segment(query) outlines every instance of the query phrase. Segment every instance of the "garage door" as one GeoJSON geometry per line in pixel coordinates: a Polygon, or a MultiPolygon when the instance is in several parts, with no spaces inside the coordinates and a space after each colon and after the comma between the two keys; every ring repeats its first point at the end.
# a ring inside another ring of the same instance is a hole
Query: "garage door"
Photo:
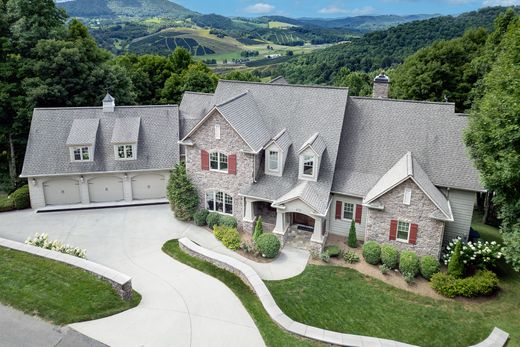
{"type": "Polygon", "coordinates": [[[133,199],[137,200],[146,199],[158,199],[166,197],[166,186],[165,179],[163,175],[155,174],[143,174],[132,177],[132,189],[133,199]]]}
{"type": "Polygon", "coordinates": [[[89,192],[90,202],[111,202],[120,201],[124,200],[123,186],[123,182],[121,178],[114,176],[102,176],[93,178],[88,181],[89,192]]]}
{"type": "Polygon", "coordinates": [[[43,186],[45,202],[48,205],[57,205],[76,204],[81,202],[79,186],[79,182],[75,180],[71,179],[54,179],[43,183],[43,186]]]}

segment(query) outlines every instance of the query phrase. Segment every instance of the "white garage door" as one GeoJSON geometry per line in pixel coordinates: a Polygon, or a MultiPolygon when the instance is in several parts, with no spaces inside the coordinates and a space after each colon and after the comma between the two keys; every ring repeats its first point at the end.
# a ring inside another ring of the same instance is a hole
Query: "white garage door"
{"type": "Polygon", "coordinates": [[[124,200],[123,186],[123,182],[121,178],[114,176],[102,176],[93,178],[88,181],[89,192],[90,202],[109,202],[120,201],[124,200]]]}
{"type": "Polygon", "coordinates": [[[79,182],[75,180],[71,179],[54,179],[43,183],[43,186],[45,202],[48,205],[57,205],[76,204],[81,202],[79,187],[79,182]]]}
{"type": "Polygon", "coordinates": [[[137,200],[146,199],[158,199],[166,197],[166,187],[165,178],[163,175],[155,174],[143,174],[132,177],[132,189],[133,199],[137,200]]]}

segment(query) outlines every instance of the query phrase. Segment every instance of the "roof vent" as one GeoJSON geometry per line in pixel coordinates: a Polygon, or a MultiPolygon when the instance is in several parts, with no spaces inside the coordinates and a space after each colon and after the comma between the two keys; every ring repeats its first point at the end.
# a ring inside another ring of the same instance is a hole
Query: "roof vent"
{"type": "Polygon", "coordinates": [[[373,85],[373,92],[372,97],[375,98],[388,98],[389,92],[390,80],[388,76],[386,75],[384,71],[383,71],[376,77],[375,77],[373,85]]]}
{"type": "Polygon", "coordinates": [[[115,100],[107,91],[107,93],[103,100],[103,112],[114,112],[115,108],[115,100]]]}

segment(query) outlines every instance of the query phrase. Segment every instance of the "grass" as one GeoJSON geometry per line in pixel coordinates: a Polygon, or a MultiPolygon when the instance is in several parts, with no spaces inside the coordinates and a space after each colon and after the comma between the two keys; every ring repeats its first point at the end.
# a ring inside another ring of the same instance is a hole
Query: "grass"
{"type": "Polygon", "coordinates": [[[482,223],[483,213],[475,211],[473,215],[472,223],[471,227],[481,235],[481,239],[489,241],[494,241],[502,243],[502,238],[498,229],[498,228],[482,223]]]}
{"type": "Polygon", "coordinates": [[[26,253],[0,247],[0,302],[29,314],[35,314],[58,325],[62,325],[74,322],[96,319],[112,315],[136,306],[142,298],[135,290],[131,301],[124,301],[108,283],[86,272],[68,265],[26,253]]]}
{"type": "Polygon", "coordinates": [[[283,330],[274,323],[266,312],[257,296],[251,290],[239,277],[225,270],[219,268],[207,262],[191,256],[182,251],[179,246],[177,240],[170,240],[163,245],[163,251],[175,259],[185,264],[216,278],[226,284],[240,300],[253,319],[261,334],[267,346],[322,346],[320,344],[297,337],[283,330]]]}

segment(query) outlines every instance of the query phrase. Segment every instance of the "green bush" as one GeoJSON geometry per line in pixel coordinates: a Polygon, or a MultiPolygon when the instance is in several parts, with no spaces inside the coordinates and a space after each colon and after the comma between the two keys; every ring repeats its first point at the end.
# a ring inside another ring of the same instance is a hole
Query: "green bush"
{"type": "Polygon", "coordinates": [[[28,185],[24,185],[13,192],[9,197],[10,200],[12,200],[13,207],[16,209],[24,209],[29,208],[31,207],[30,200],[29,189],[28,185]]]}
{"type": "Polygon", "coordinates": [[[199,202],[199,198],[195,187],[187,175],[184,162],[181,162],[174,167],[170,175],[167,188],[167,195],[172,211],[174,211],[175,217],[180,220],[185,221],[191,220],[197,209],[199,202]]]}
{"type": "Polygon", "coordinates": [[[213,228],[213,232],[216,239],[220,241],[222,241],[224,237],[225,232],[225,228],[221,226],[217,225],[216,224],[213,228]]]}
{"type": "Polygon", "coordinates": [[[280,248],[280,242],[274,234],[270,233],[266,233],[259,236],[256,242],[256,245],[261,254],[267,258],[273,258],[277,256],[279,252],[280,248]]]}
{"type": "Polygon", "coordinates": [[[362,253],[364,258],[366,262],[370,264],[375,265],[379,264],[381,259],[381,248],[379,244],[375,241],[368,241],[363,245],[363,249],[362,253]]]}
{"type": "Polygon", "coordinates": [[[353,219],[350,226],[348,237],[347,240],[347,245],[352,248],[356,248],[357,246],[357,238],[355,225],[355,221],[353,219]]]}
{"type": "Polygon", "coordinates": [[[380,272],[384,275],[385,275],[392,269],[390,268],[385,264],[383,264],[379,266],[380,272]]]}
{"type": "Polygon", "coordinates": [[[407,273],[403,273],[403,277],[406,282],[411,285],[412,284],[415,282],[415,276],[414,274],[410,272],[405,272],[407,273]]]}
{"type": "Polygon", "coordinates": [[[325,247],[325,253],[326,253],[331,257],[339,257],[341,253],[341,250],[339,246],[335,245],[332,245],[325,247]]]}
{"type": "Polygon", "coordinates": [[[330,261],[330,257],[329,253],[325,252],[321,252],[323,253],[320,253],[320,259],[324,262],[328,263],[330,261]]]}
{"type": "Polygon", "coordinates": [[[449,274],[441,272],[434,274],[431,278],[431,285],[434,290],[444,296],[451,298],[456,296],[473,297],[490,295],[495,292],[498,287],[499,280],[495,273],[488,270],[483,270],[477,272],[474,276],[463,278],[457,278],[449,274]]]}
{"type": "Polygon", "coordinates": [[[219,225],[228,227],[232,228],[236,228],[237,226],[237,220],[232,216],[221,216],[219,220],[219,225]]]}
{"type": "Polygon", "coordinates": [[[255,241],[257,240],[259,236],[263,234],[263,221],[261,216],[259,216],[256,222],[254,231],[253,236],[253,240],[255,241]]]}
{"type": "Polygon", "coordinates": [[[210,212],[207,216],[206,220],[206,224],[212,229],[217,225],[219,225],[221,216],[219,213],[214,212],[210,212]]]}
{"type": "Polygon", "coordinates": [[[199,226],[203,226],[207,224],[206,220],[209,213],[209,211],[205,209],[204,209],[196,212],[193,217],[195,224],[199,226]]]}
{"type": "Polygon", "coordinates": [[[0,212],[12,211],[14,208],[13,200],[8,197],[3,197],[5,198],[0,198],[0,212]]]}
{"type": "Polygon", "coordinates": [[[354,252],[350,251],[346,251],[344,254],[343,258],[346,262],[351,264],[359,262],[360,259],[358,255],[354,252]]]}
{"type": "Polygon", "coordinates": [[[388,267],[390,269],[395,269],[398,267],[399,261],[399,253],[396,247],[390,244],[383,244],[381,247],[381,259],[382,263],[388,267]]]}
{"type": "Polygon", "coordinates": [[[456,245],[448,264],[448,274],[456,278],[461,278],[464,276],[465,272],[465,267],[463,261],[461,251],[462,253],[462,242],[458,242],[456,245]]]}
{"type": "Polygon", "coordinates": [[[440,266],[439,262],[435,257],[431,256],[424,256],[420,258],[420,272],[422,276],[423,277],[428,280],[430,280],[433,275],[439,271],[440,266]]]}
{"type": "Polygon", "coordinates": [[[411,251],[402,251],[400,255],[399,265],[399,269],[403,276],[406,274],[411,274],[414,278],[419,272],[419,259],[415,252],[411,251]]]}
{"type": "Polygon", "coordinates": [[[236,228],[224,226],[220,226],[216,225],[214,228],[214,234],[217,239],[223,243],[223,245],[230,249],[235,250],[240,248],[241,242],[240,235],[236,229],[236,228]]]}

